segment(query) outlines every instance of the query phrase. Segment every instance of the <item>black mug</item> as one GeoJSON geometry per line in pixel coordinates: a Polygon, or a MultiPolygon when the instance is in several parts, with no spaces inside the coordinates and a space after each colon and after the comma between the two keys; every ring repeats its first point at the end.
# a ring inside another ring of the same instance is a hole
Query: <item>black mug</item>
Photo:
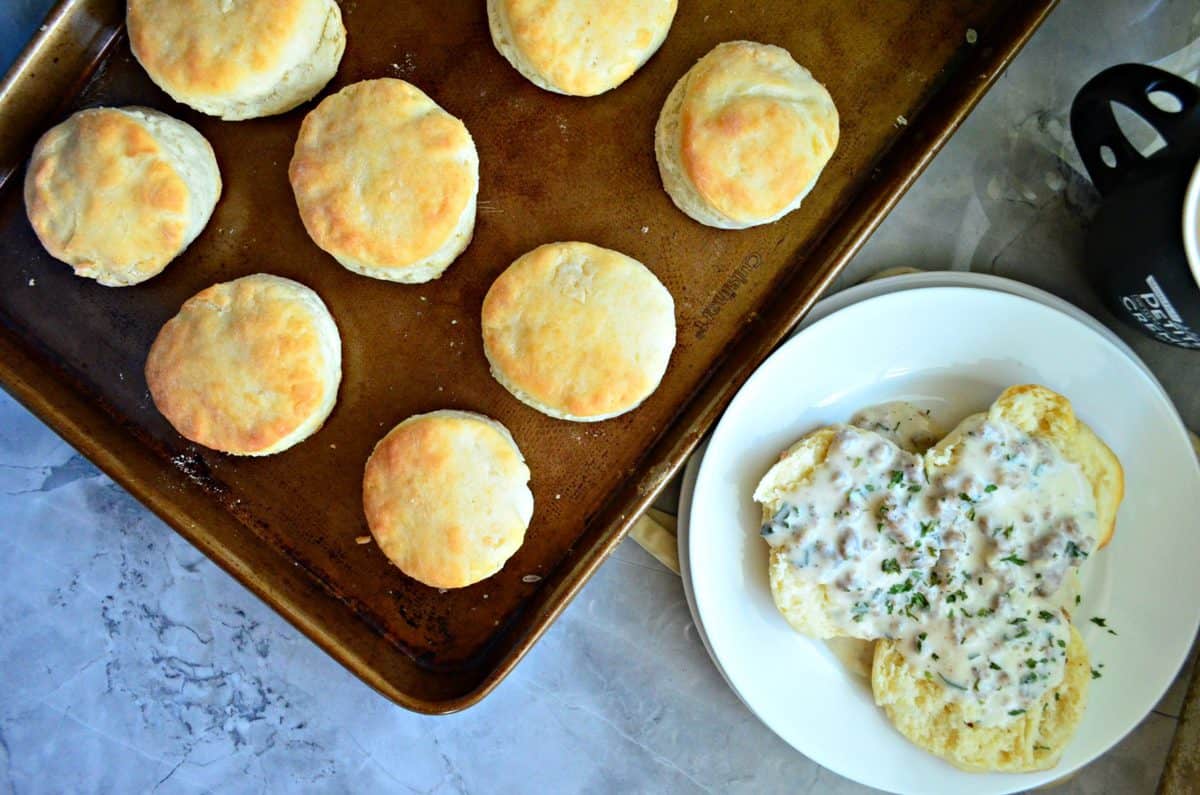
{"type": "Polygon", "coordinates": [[[1124,64],[1108,68],[1086,83],[1074,99],[1070,116],[1071,134],[1092,180],[1102,197],[1102,204],[1088,231],[1085,252],[1089,280],[1114,312],[1157,340],[1185,348],[1200,349],[1200,106],[1200,87],[1161,69],[1139,64],[1124,64]],[[1119,102],[1150,124],[1161,136],[1166,145],[1148,157],[1141,155],[1121,132],[1111,105],[1119,102]],[[1151,100],[1152,93],[1160,96],[1158,104],[1151,100]]]}

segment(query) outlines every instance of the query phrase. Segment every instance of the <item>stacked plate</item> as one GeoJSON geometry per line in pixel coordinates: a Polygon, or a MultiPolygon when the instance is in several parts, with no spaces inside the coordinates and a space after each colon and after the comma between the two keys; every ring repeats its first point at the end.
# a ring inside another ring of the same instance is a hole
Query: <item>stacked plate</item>
{"type": "Polygon", "coordinates": [[[704,645],[732,689],[765,724],[802,753],[847,778],[893,792],[1004,793],[1033,788],[1071,773],[1114,745],[1152,709],[1175,676],[1200,625],[1200,580],[1193,572],[1200,555],[1200,470],[1185,427],[1159,382],[1116,335],[1077,308],[1036,288],[1001,278],[972,273],[922,273],[870,281],[818,303],[797,333],[768,359],[740,390],[705,446],[692,458],[686,473],[679,515],[679,555],[687,599],[704,645]],[[943,428],[988,405],[1006,386],[1038,382],[1069,397],[1078,413],[1115,451],[1125,467],[1126,491],[1113,542],[1083,569],[1083,601],[1075,617],[1100,678],[1092,683],[1085,719],[1055,769],[1029,774],[974,774],[963,772],[912,745],[894,729],[874,703],[868,682],[848,671],[825,644],[795,634],[774,608],[767,583],[767,549],[758,535],[759,507],[750,499],[754,486],[782,449],[813,428],[847,420],[859,408],[891,400],[910,400],[932,409],[943,428]],[[1115,635],[1088,620],[1103,616],[1115,635]]]}

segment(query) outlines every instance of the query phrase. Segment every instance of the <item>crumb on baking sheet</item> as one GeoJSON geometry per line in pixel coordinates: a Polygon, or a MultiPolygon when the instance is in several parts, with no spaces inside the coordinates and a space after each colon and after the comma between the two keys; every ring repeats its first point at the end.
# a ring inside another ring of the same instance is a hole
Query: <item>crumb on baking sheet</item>
{"type": "Polygon", "coordinates": [[[966,32],[966,43],[974,45],[978,40],[978,34],[976,30],[972,28],[968,28],[966,32]]]}
{"type": "Polygon", "coordinates": [[[902,127],[907,126],[908,120],[902,115],[897,117],[895,124],[898,127],[902,127]]]}
{"type": "Polygon", "coordinates": [[[36,279],[32,278],[31,277],[28,281],[28,286],[32,287],[36,286],[36,279]]]}
{"type": "Polygon", "coordinates": [[[363,545],[370,544],[373,540],[371,536],[367,535],[355,537],[355,543],[359,545],[363,545]]]}
{"type": "Polygon", "coordinates": [[[539,582],[543,579],[540,575],[534,574],[529,574],[522,577],[522,582],[531,584],[539,582]]]}

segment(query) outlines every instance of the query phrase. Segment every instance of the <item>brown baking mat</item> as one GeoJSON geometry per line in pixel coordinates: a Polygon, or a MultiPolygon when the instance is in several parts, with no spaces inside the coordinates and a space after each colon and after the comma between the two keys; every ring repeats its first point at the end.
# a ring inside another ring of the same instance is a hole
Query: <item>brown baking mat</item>
{"type": "Polygon", "coordinates": [[[280,117],[233,123],[205,117],[173,103],[150,82],[131,56],[121,28],[121,0],[72,0],[61,6],[0,93],[0,166],[19,166],[0,194],[0,235],[7,264],[0,271],[0,382],[143,501],[369,683],[406,707],[437,712],[471,704],[506,674],[619,540],[623,531],[677,468],[746,374],[786,332],[890,208],[1054,3],[983,0],[740,3],[684,0],[663,49],[625,85],[596,99],[569,98],[538,90],[508,65],[490,43],[483,1],[405,3],[365,0],[343,3],[349,48],[329,92],[366,77],[395,76],[412,81],[468,125],[481,159],[480,213],[473,243],[441,279],[422,287],[389,284],[348,273],[310,242],[297,215],[285,171],[306,106],[280,117]],[[339,324],[344,344],[344,377],[337,406],[323,430],[291,451],[264,459],[234,459],[186,444],[153,409],[141,372],[145,353],[159,327],[186,298],[209,284],[259,271],[295,278],[319,291],[339,324]],[[131,102],[165,110],[195,125],[213,144],[225,181],[225,191],[207,230],[164,274],[141,286],[112,290],[75,277],[41,251],[23,215],[20,166],[37,134],[78,107],[131,102]],[[490,283],[516,256],[543,242],[573,238],[611,247],[644,261],[673,293],[680,341],[660,389],[637,411],[607,422],[576,424],[553,420],[521,405],[491,378],[480,345],[479,306],[490,283]],[[774,224],[740,233],[708,229],[677,212],[660,186],[653,156],[653,130],[659,108],[677,78],[716,43],[740,37],[784,45],[830,89],[842,116],[840,148],[801,210],[774,224]],[[440,594],[401,575],[372,546],[354,543],[366,530],[360,506],[362,464],[377,439],[404,416],[446,407],[484,412],[509,426],[532,467],[536,510],[525,544],[499,575],[472,587],[440,594]]]}

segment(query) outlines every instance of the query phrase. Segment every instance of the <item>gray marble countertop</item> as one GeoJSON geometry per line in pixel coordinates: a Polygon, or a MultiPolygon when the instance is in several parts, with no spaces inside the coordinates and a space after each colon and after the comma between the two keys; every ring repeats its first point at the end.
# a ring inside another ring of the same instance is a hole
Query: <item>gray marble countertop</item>
{"type": "MultiPolygon", "coordinates": [[[[0,737],[0,792],[263,792],[267,791],[560,792],[662,791],[857,792],[862,788],[814,765],[761,726],[725,685],[699,643],[678,578],[627,540],[517,669],[484,703],[462,714],[435,719],[405,712],[376,695],[178,536],[7,396],[0,392],[0,737]]],[[[1018,278],[1067,297],[1110,323],[1114,320],[1091,298],[1080,276],[1083,226],[1097,202],[1070,143],[1065,123],[1070,101],[1082,82],[1108,64],[1130,60],[1156,63],[1195,79],[1200,63],[1200,8],[1194,0],[1065,0],[838,282],[841,287],[888,266],[975,270],[1018,278]]],[[[1180,683],[1122,742],[1059,789],[1079,793],[1153,791],[1177,723],[1183,695],[1180,683]]],[[[1200,354],[1171,349],[1117,327],[1163,380],[1189,424],[1200,427],[1200,354]]],[[[49,0],[7,0],[0,9],[0,65],[8,63],[39,22],[49,0]]],[[[674,509],[670,491],[659,505],[674,509]]]]}

